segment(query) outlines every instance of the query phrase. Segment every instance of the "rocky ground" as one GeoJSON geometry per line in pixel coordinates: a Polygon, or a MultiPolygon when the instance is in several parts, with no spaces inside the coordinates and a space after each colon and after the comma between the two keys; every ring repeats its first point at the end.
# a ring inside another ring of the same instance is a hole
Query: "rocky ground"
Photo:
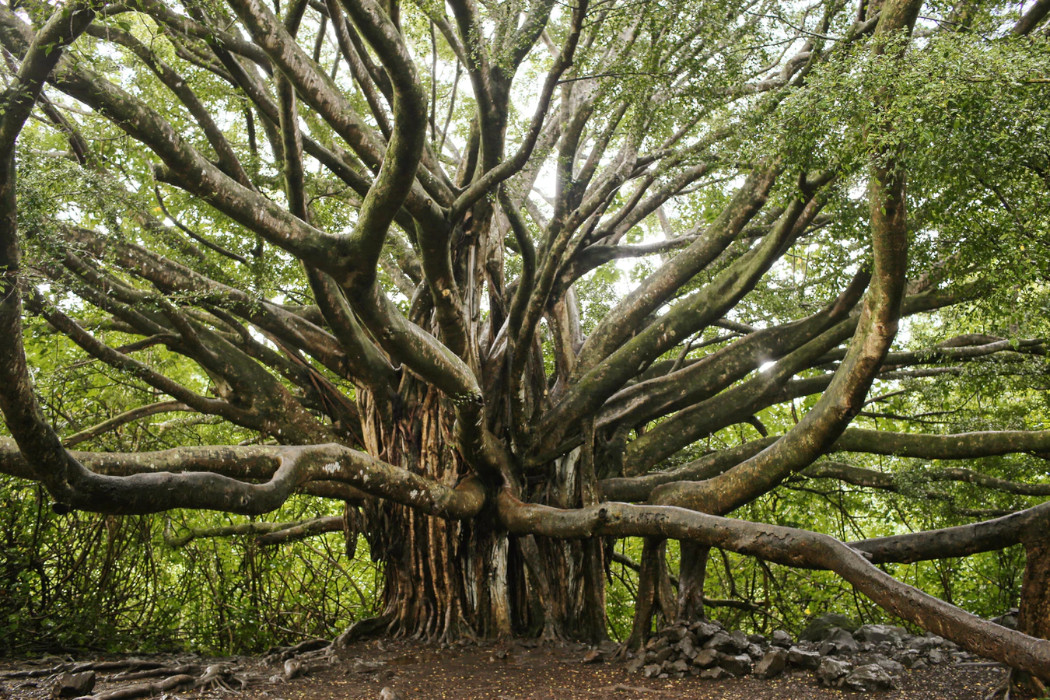
{"type": "Polygon", "coordinates": [[[80,697],[107,700],[149,696],[175,699],[262,698],[273,700],[413,700],[421,698],[477,699],[522,698],[645,698],[709,700],[843,700],[853,697],[875,700],[980,700],[1002,686],[1007,674],[1002,666],[974,657],[941,638],[911,635],[901,628],[878,625],[856,627],[843,618],[821,617],[797,639],[779,631],[766,638],[726,630],[711,621],[673,626],[658,633],[638,655],[623,654],[614,643],[595,648],[574,644],[548,644],[525,640],[435,647],[403,640],[358,642],[336,652],[319,641],[263,656],[214,659],[191,656],[114,657],[75,660],[56,657],[0,662],[0,698],[35,700],[57,697],[80,697]]]}
{"type": "Polygon", "coordinates": [[[859,626],[843,616],[829,615],[816,619],[796,640],[787,632],[778,629],[769,638],[726,630],[716,622],[702,621],[668,627],[649,640],[643,652],[636,655],[627,665],[628,670],[652,678],[681,678],[689,675],[711,680],[752,675],[765,679],[774,678],[788,671],[811,671],[817,682],[824,686],[866,692],[893,689],[906,669],[921,669],[933,666],[981,663],[978,659],[955,644],[938,636],[914,636],[901,627],[871,624],[859,626]]]}

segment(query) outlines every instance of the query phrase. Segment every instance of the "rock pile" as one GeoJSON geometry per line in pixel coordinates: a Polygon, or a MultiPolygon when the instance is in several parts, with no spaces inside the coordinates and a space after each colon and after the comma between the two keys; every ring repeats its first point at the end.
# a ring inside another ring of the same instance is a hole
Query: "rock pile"
{"type": "Polygon", "coordinates": [[[884,690],[895,687],[895,680],[904,670],[971,660],[975,657],[953,643],[938,636],[913,636],[901,627],[873,624],[858,626],[842,616],[828,615],[817,619],[794,640],[789,633],[777,629],[769,638],[727,630],[715,621],[680,623],[665,628],[649,640],[645,647],[629,660],[628,670],[650,677],[680,677],[691,675],[712,679],[752,674],[761,678],[772,678],[786,672],[814,673],[821,685],[864,691],[884,690]]]}

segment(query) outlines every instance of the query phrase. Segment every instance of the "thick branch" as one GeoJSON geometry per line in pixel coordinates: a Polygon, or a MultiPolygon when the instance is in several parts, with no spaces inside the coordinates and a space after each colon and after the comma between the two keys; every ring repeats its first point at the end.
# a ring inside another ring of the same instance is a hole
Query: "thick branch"
{"type": "Polygon", "coordinates": [[[635,536],[687,540],[789,566],[828,569],[839,575],[887,611],[957,643],[970,651],[1045,677],[1050,666],[1050,641],[1037,639],[975,616],[896,580],[874,566],[858,551],[828,536],[796,529],[724,518],[666,506],[640,506],[618,503],[608,503],[572,510],[564,510],[520,502],[505,492],[500,494],[498,502],[500,519],[511,532],[557,537],[635,536]]]}

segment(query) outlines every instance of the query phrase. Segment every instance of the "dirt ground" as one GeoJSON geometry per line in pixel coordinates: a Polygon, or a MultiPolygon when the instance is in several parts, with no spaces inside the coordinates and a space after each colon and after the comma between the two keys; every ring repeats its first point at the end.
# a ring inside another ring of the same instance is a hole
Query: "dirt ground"
{"type": "MultiPolygon", "coordinates": [[[[171,700],[199,700],[257,698],[270,700],[443,699],[457,700],[627,698],[714,700],[850,700],[979,700],[1004,680],[1006,672],[999,664],[978,663],[936,667],[904,672],[895,691],[865,694],[819,687],[810,673],[788,674],[772,680],[745,678],[715,681],[696,679],[648,679],[626,672],[624,661],[614,658],[609,647],[594,661],[586,646],[513,642],[440,648],[401,641],[360,642],[345,649],[335,662],[315,660],[307,664],[304,675],[283,681],[281,662],[273,659],[245,658],[206,661],[232,664],[238,676],[252,679],[247,689],[232,691],[220,688],[188,692],[175,690],[153,695],[171,700]]],[[[35,667],[28,661],[0,663],[0,698],[35,700],[49,697],[51,681],[44,677],[13,679],[4,677],[5,672],[35,667]]],[[[95,694],[118,687],[100,673],[95,694]]]]}

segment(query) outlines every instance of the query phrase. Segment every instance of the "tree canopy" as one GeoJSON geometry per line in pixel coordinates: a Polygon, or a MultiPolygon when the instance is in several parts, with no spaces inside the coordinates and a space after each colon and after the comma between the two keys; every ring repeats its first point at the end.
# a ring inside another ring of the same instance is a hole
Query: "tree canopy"
{"type": "MultiPolygon", "coordinates": [[[[645,537],[632,642],[647,635],[652,617],[701,616],[709,548],[794,567],[831,570],[891,614],[1037,675],[1050,666],[1050,597],[1034,563],[1048,557],[1050,433],[1046,359],[1050,294],[1049,3],[834,2],[576,1],[216,0],[22,1],[0,8],[5,87],[0,104],[0,266],[0,403],[10,437],[0,442],[0,472],[43,484],[57,510],[141,515],[181,508],[260,516],[301,495],[345,504],[342,516],[288,524],[289,536],[360,529],[383,570],[383,608],[366,628],[437,638],[518,633],[597,638],[606,634],[606,574],[619,538],[645,537]],[[1020,632],[1002,628],[891,577],[885,565],[997,551],[1021,543],[1029,556],[1020,632]],[[681,541],[678,595],[668,595],[664,541],[681,541]],[[806,512],[817,504],[840,512],[841,531],[824,530],[806,512]]],[[[284,531],[253,520],[185,537],[284,531]]]]}

